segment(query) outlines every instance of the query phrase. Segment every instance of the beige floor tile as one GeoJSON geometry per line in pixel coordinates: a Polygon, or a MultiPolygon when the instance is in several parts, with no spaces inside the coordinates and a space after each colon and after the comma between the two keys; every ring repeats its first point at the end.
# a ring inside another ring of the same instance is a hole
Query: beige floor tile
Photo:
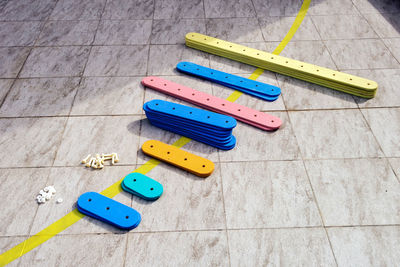
{"type": "Polygon", "coordinates": [[[316,109],[351,108],[357,108],[357,106],[352,95],[329,88],[310,83],[310,82],[303,81],[283,75],[277,75],[278,80],[281,88],[285,105],[288,110],[299,110],[316,109]]]}
{"type": "Polygon", "coordinates": [[[3,200],[0,206],[2,212],[0,218],[0,236],[28,235],[37,210],[39,205],[36,201],[36,197],[45,186],[49,175],[49,168],[31,168],[27,169],[23,168],[17,169],[2,169],[0,173],[0,190],[3,200]]]}
{"type": "Polygon", "coordinates": [[[0,167],[29,167],[50,166],[52,165],[58,148],[62,139],[62,136],[67,118],[20,118],[18,119],[0,119],[0,148],[3,154],[8,156],[2,158],[0,162],[0,167]]]}
{"type": "Polygon", "coordinates": [[[383,39],[384,42],[391,52],[396,59],[400,62],[400,38],[393,38],[391,39],[383,39]]]}
{"type": "Polygon", "coordinates": [[[20,262],[20,266],[38,266],[42,265],[55,266],[76,266],[80,265],[91,266],[95,265],[104,266],[113,266],[111,267],[123,266],[127,235],[119,235],[103,234],[101,235],[72,235],[56,236],[40,246],[36,248],[21,258],[20,262]]]}
{"type": "Polygon", "coordinates": [[[87,77],[82,80],[71,111],[71,115],[107,115],[130,114],[142,114],[142,109],[144,94],[144,88],[141,84],[141,77],[87,77]]]}
{"type": "Polygon", "coordinates": [[[32,77],[49,77],[72,76],[80,76],[84,69],[90,51],[89,47],[83,46],[67,46],[63,47],[38,47],[33,49],[28,58],[19,76],[25,78],[32,77]]]}
{"type": "Polygon", "coordinates": [[[38,36],[40,32],[40,28],[43,23],[38,21],[36,22],[0,22],[0,46],[27,46],[32,45],[38,36]]]}
{"type": "Polygon", "coordinates": [[[257,18],[219,18],[217,19],[208,19],[206,25],[207,30],[207,34],[213,37],[232,42],[263,42],[264,40],[258,22],[257,18]]]}
{"type": "Polygon", "coordinates": [[[391,54],[384,44],[382,40],[376,39],[362,39],[358,40],[334,40],[326,41],[325,43],[329,50],[336,65],[338,66],[339,70],[350,69],[368,69],[391,68],[400,68],[400,64],[396,60],[391,54]]]}
{"type": "Polygon", "coordinates": [[[225,0],[204,0],[205,17],[210,18],[215,18],[238,17],[252,17],[256,15],[253,6],[252,2],[248,0],[231,0],[233,1],[225,0]]]}
{"type": "Polygon", "coordinates": [[[155,2],[154,15],[154,19],[168,19],[189,18],[194,18],[192,19],[200,18],[205,18],[203,0],[173,0],[175,1],[167,0],[156,0],[155,2]]]}
{"type": "Polygon", "coordinates": [[[302,153],[303,157],[307,159],[346,158],[375,157],[383,155],[373,135],[359,110],[336,110],[324,111],[308,111],[290,112],[289,116],[302,153]]]}
{"type": "Polygon", "coordinates": [[[240,161],[265,160],[291,160],[300,158],[299,149],[291,126],[287,114],[283,112],[267,112],[272,115],[279,117],[283,122],[282,126],[277,130],[273,132],[268,132],[246,124],[238,122],[238,126],[234,129],[233,133],[237,139],[237,144],[235,148],[229,151],[219,151],[221,162],[240,161]]]}
{"type": "Polygon", "coordinates": [[[329,242],[326,236],[325,231],[321,228],[312,228],[310,229],[269,229],[247,230],[232,230],[228,232],[229,240],[231,263],[232,266],[336,266],[334,257],[330,248],[329,242]]]}
{"type": "Polygon", "coordinates": [[[90,21],[50,21],[46,23],[36,43],[36,45],[46,46],[51,45],[88,45],[92,44],[99,22],[95,20],[90,21]]]}
{"type": "Polygon", "coordinates": [[[92,48],[85,70],[84,76],[126,76],[145,75],[147,67],[147,60],[146,62],[149,46],[147,45],[138,45],[134,46],[97,46],[92,48]]]}
{"type": "Polygon", "coordinates": [[[135,164],[137,152],[139,145],[140,116],[106,116],[102,117],[69,117],[63,136],[61,144],[57,152],[57,156],[54,165],[57,166],[79,166],[81,159],[89,154],[104,153],[110,153],[114,152],[118,153],[120,164],[135,164]]]}
{"type": "Polygon", "coordinates": [[[316,197],[326,225],[331,226],[354,225],[373,225],[396,224],[400,223],[400,186],[386,159],[350,159],[346,160],[331,160],[305,161],[306,166],[314,191],[316,197]]]}
{"type": "MultiPolygon", "coordinates": [[[[35,234],[64,216],[76,208],[76,202],[81,194],[92,191],[96,192],[100,192],[118,181],[134,170],[136,166],[111,166],[107,161],[103,170],[96,170],[87,168],[83,165],[76,167],[52,168],[49,175],[48,185],[53,185],[57,191],[53,198],[50,201],[40,205],[32,226],[31,235],[35,234]],[[60,203],[55,202],[58,198],[62,198],[64,202],[60,203]]],[[[92,218],[87,216],[60,233],[60,235],[71,234],[100,233],[113,233],[122,234],[127,232],[92,218]]],[[[131,194],[123,192],[112,199],[131,207],[131,194]]]]}
{"type": "Polygon", "coordinates": [[[381,38],[400,37],[399,29],[400,27],[400,13],[388,14],[383,14],[377,13],[375,14],[364,14],[364,16],[375,31],[381,38]]]}
{"type": "Polygon", "coordinates": [[[163,185],[164,192],[162,196],[157,200],[153,202],[146,201],[134,196],[133,198],[132,207],[142,214],[142,221],[136,231],[143,232],[184,230],[206,230],[221,229],[225,227],[225,218],[223,204],[222,188],[220,174],[220,167],[216,162],[214,172],[208,178],[201,178],[175,167],[162,163],[145,175],[159,182],[163,185]]]}
{"type": "Polygon", "coordinates": [[[3,78],[13,78],[17,77],[18,74],[26,59],[30,52],[30,48],[12,47],[1,47],[0,50],[0,62],[3,62],[0,66],[0,77],[3,78]]]}
{"type": "Polygon", "coordinates": [[[14,79],[0,79],[0,102],[2,102],[5,96],[6,96],[10,89],[14,81],[14,79]]]}
{"type": "Polygon", "coordinates": [[[319,214],[302,161],[274,161],[272,162],[261,162],[221,163],[221,169],[224,193],[224,199],[228,228],[255,228],[278,227],[293,227],[318,226],[322,224],[319,214]]]}
{"type": "MultiPolygon", "coordinates": [[[[260,25],[265,41],[269,42],[274,41],[280,42],[285,36],[288,32],[295,20],[295,17],[282,17],[272,16],[270,17],[263,17],[259,18],[260,25]]],[[[296,33],[292,39],[293,41],[298,40],[320,40],[319,34],[310,17],[305,17],[301,25],[296,33]]]]}
{"type": "Polygon", "coordinates": [[[37,21],[38,20],[45,20],[50,14],[56,5],[57,1],[53,0],[43,0],[39,1],[35,0],[28,0],[26,1],[9,1],[0,12],[0,17],[4,20],[16,21],[31,20],[37,21]]]}
{"type": "Polygon", "coordinates": [[[400,239],[400,228],[397,226],[386,226],[384,227],[362,227],[340,228],[332,228],[328,229],[328,233],[337,262],[339,266],[396,266],[400,260],[400,249],[398,240],[400,239]]]}
{"type": "Polygon", "coordinates": [[[383,108],[381,109],[363,109],[361,110],[365,117],[375,136],[387,157],[400,157],[400,151],[399,147],[400,141],[400,126],[398,122],[400,121],[400,108],[383,108]]]}
{"type": "Polygon", "coordinates": [[[390,158],[388,159],[393,169],[395,174],[396,174],[398,180],[400,181],[400,158],[390,158]]]}
{"type": "Polygon", "coordinates": [[[4,103],[3,104],[0,109],[0,115],[7,117],[30,116],[44,116],[69,115],[73,100],[76,94],[76,90],[81,79],[77,77],[75,78],[50,78],[28,79],[18,79],[14,84],[4,103]]]}
{"type": "Polygon", "coordinates": [[[259,0],[254,0],[251,2],[253,2],[257,16],[257,17],[262,18],[266,17],[267,16],[295,16],[298,12],[299,11],[302,4],[302,2],[301,1],[293,0],[273,0],[269,1],[259,0]]]}
{"type": "Polygon", "coordinates": [[[113,19],[117,20],[136,19],[150,19],[153,17],[154,5],[154,0],[144,0],[140,1],[132,0],[108,0],[104,12],[101,19],[113,19]]]}
{"type": "Polygon", "coordinates": [[[178,232],[129,234],[127,247],[126,266],[199,266],[199,264],[205,266],[229,266],[228,249],[226,233],[222,231],[203,231],[199,232],[178,232]]]}
{"type": "Polygon", "coordinates": [[[349,15],[341,15],[319,16],[313,16],[311,17],[323,40],[340,39],[352,39],[373,38],[377,37],[373,29],[364,18],[363,16],[355,14],[349,15]]]}
{"type": "Polygon", "coordinates": [[[148,75],[176,75],[177,71],[175,69],[177,64],[181,61],[187,61],[195,63],[204,66],[209,67],[209,54],[194,49],[188,48],[182,44],[176,45],[151,45],[150,50],[148,64],[148,75]]]}
{"type": "MultiPolygon", "coordinates": [[[[204,19],[164,19],[162,20],[154,20],[153,23],[151,35],[151,44],[185,44],[185,35],[189,32],[195,32],[205,34],[206,32],[206,24],[204,19]]],[[[180,1],[183,3],[185,1],[180,1]]]]}
{"type": "Polygon", "coordinates": [[[50,16],[50,20],[93,20],[100,19],[106,0],[85,0],[77,2],[68,0],[61,0],[56,2],[57,4],[50,16]]]}
{"type": "Polygon", "coordinates": [[[152,24],[152,20],[104,20],[100,22],[99,27],[96,33],[96,38],[93,44],[100,45],[134,45],[149,44],[150,39],[152,24]]]}
{"type": "Polygon", "coordinates": [[[357,14],[359,13],[356,7],[353,5],[352,0],[333,0],[335,1],[330,0],[326,1],[327,0],[314,0],[316,1],[311,1],[310,6],[308,10],[308,14],[311,15],[326,15],[353,14],[357,14]]]}

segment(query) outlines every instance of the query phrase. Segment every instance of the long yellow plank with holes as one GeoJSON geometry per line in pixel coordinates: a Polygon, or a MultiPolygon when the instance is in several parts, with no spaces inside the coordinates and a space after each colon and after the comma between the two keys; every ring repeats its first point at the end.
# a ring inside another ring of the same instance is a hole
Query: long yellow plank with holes
{"type": "Polygon", "coordinates": [[[200,177],[205,177],[210,176],[214,169],[214,163],[209,160],[183,150],[175,146],[172,146],[156,140],[150,140],[145,142],[142,146],[142,150],[145,154],[175,166],[183,169],[200,177]]]}
{"type": "Polygon", "coordinates": [[[262,51],[201,34],[192,32],[186,35],[186,46],[193,48],[255,66],[260,68],[269,70],[310,82],[354,95],[366,98],[371,98],[375,96],[379,84],[374,81],[322,67],[262,51]]]}

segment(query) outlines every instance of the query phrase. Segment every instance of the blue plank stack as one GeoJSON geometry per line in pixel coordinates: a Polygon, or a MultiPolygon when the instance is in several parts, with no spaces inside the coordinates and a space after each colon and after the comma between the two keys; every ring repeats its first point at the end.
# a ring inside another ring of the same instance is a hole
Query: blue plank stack
{"type": "Polygon", "coordinates": [[[237,121],[232,117],[205,110],[200,109],[162,100],[155,99],[145,103],[143,108],[151,124],[162,129],[176,133],[223,150],[229,150],[235,147],[236,143],[236,139],[232,134],[232,129],[237,126],[237,121]]]}

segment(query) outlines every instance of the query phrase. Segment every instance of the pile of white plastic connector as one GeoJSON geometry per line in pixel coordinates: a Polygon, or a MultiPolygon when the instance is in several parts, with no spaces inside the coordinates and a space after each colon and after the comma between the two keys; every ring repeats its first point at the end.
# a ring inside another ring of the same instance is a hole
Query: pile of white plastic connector
{"type": "Polygon", "coordinates": [[[119,159],[117,153],[113,153],[109,154],[100,154],[95,154],[95,157],[91,157],[93,156],[90,154],[80,162],[83,164],[85,164],[86,167],[91,167],[95,169],[100,169],[104,168],[104,162],[108,160],[111,160],[111,164],[113,165],[118,162],[119,162],[119,159]]]}
{"type": "MultiPolygon", "coordinates": [[[[36,199],[39,204],[45,203],[47,201],[51,199],[56,192],[55,188],[52,186],[46,186],[44,189],[40,190],[39,194],[37,195],[36,199]]],[[[57,202],[59,202],[58,200],[57,202]]]]}

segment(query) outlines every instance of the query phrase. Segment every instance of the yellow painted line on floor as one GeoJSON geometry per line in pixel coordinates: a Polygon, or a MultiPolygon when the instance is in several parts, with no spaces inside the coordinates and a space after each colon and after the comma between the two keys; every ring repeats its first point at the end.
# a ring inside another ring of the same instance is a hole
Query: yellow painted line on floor
{"type": "MultiPolygon", "coordinates": [[[[0,255],[0,265],[3,266],[15,260],[48,240],[72,225],[77,222],[85,216],[75,209],[69,213],[36,234],[27,239],[26,240],[0,255]]],[[[299,27],[305,16],[309,7],[311,0],[304,0],[299,12],[296,17],[289,31],[284,38],[273,52],[273,53],[278,55],[290,41],[299,27]]],[[[100,193],[103,195],[112,198],[123,191],[120,185],[124,178],[121,179],[100,193]]],[[[161,162],[155,159],[151,159],[134,171],[138,173],[145,174],[149,172],[161,162]]],[[[180,137],[173,145],[177,147],[182,147],[191,141],[191,139],[184,137],[180,137]]],[[[234,102],[243,94],[238,91],[234,91],[227,99],[229,101],[234,102]]],[[[257,68],[251,75],[249,79],[255,80],[262,74],[264,70],[257,68]]]]}

